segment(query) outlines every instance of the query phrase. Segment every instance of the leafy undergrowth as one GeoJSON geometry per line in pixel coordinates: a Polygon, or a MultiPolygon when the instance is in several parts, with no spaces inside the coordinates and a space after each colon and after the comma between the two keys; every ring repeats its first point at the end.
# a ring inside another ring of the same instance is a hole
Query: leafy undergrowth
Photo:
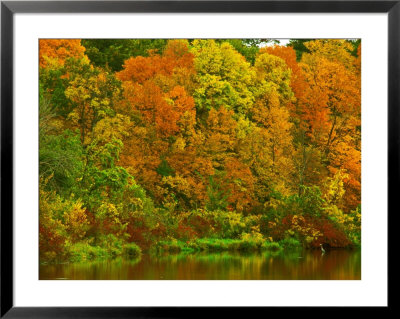
{"type": "Polygon", "coordinates": [[[205,238],[201,239],[197,239],[190,241],[184,242],[176,240],[166,241],[161,241],[152,247],[151,251],[176,253],[183,252],[197,252],[204,251],[208,252],[229,251],[247,252],[258,251],[279,251],[283,249],[292,249],[301,247],[301,242],[294,240],[290,241],[274,242],[244,238],[240,239],[226,239],[205,238]]]}
{"type": "Polygon", "coordinates": [[[85,243],[78,243],[69,247],[67,257],[68,261],[73,262],[80,262],[98,260],[109,259],[113,259],[117,257],[123,257],[128,259],[132,259],[139,258],[142,253],[142,249],[134,243],[130,243],[122,245],[110,245],[105,247],[97,246],[93,246],[89,244],[85,243]]]}

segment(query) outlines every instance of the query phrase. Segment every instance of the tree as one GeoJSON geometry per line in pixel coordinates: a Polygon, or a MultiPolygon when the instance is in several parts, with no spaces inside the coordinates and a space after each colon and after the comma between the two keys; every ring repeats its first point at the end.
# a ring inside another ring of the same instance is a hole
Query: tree
{"type": "Polygon", "coordinates": [[[250,117],[260,128],[258,137],[262,142],[262,149],[258,149],[254,154],[260,157],[260,153],[265,153],[268,157],[263,156],[260,158],[265,158],[264,163],[257,169],[264,185],[268,185],[269,190],[278,190],[284,193],[290,192],[291,186],[290,179],[293,169],[291,162],[292,146],[292,137],[291,132],[293,124],[290,121],[290,115],[288,107],[292,101],[293,97],[293,93],[290,87],[290,79],[291,73],[289,68],[281,58],[265,53],[261,53],[257,58],[255,62],[255,67],[257,71],[257,81],[258,96],[256,102],[251,110],[250,117]]]}
{"type": "MultiPolygon", "coordinates": [[[[308,42],[306,45],[311,53],[303,55],[301,66],[307,83],[307,88],[299,103],[302,113],[301,117],[308,125],[307,133],[311,141],[321,152],[321,160],[333,175],[342,165],[346,165],[349,169],[348,173],[353,172],[349,176],[352,192],[359,193],[360,175],[354,167],[359,167],[360,159],[360,130],[361,112],[360,75],[355,56],[351,56],[351,46],[348,42],[341,40],[320,40],[308,42]],[[347,164],[344,164],[343,152],[340,157],[341,150],[346,150],[347,164]]],[[[354,204],[358,200],[352,200],[354,204]]]]}
{"type": "Polygon", "coordinates": [[[82,39],[82,44],[86,50],[86,54],[94,65],[102,68],[109,69],[113,72],[121,71],[123,68],[124,61],[131,57],[142,56],[149,56],[149,53],[153,52],[162,53],[167,41],[166,39],[82,39]]]}
{"type": "Polygon", "coordinates": [[[75,106],[72,111],[67,115],[73,127],[79,127],[82,144],[85,146],[89,144],[92,138],[93,130],[97,122],[106,117],[115,115],[115,104],[118,103],[120,92],[120,85],[113,75],[107,72],[92,66],[86,58],[81,60],[70,60],[67,68],[69,81],[68,86],[65,90],[65,95],[75,106]]]}
{"type": "Polygon", "coordinates": [[[296,101],[293,101],[292,105],[288,105],[292,113],[292,116],[295,118],[297,110],[297,100],[301,98],[304,93],[306,86],[304,76],[300,67],[296,59],[296,54],[295,50],[291,47],[287,47],[278,45],[264,47],[260,50],[260,54],[265,52],[272,55],[276,56],[284,60],[286,65],[291,71],[290,80],[290,87],[294,94],[296,101]]]}
{"type": "Polygon", "coordinates": [[[49,65],[63,65],[67,58],[75,58],[80,59],[84,57],[85,48],[81,44],[81,40],[77,39],[39,39],[39,64],[41,68],[45,68],[49,65]]]}
{"type": "MultiPolygon", "coordinates": [[[[189,52],[187,41],[179,40],[169,40],[162,54],[152,54],[147,57],[133,57],[125,61],[124,69],[116,74],[122,82],[124,98],[119,108],[120,112],[129,116],[135,125],[131,130],[130,138],[125,144],[125,148],[121,158],[121,164],[134,174],[146,189],[157,198],[158,202],[162,201],[163,193],[160,189],[178,189],[176,178],[180,178],[182,183],[195,186],[197,177],[189,177],[186,172],[187,168],[179,165],[174,159],[179,159],[185,163],[190,163],[190,167],[197,162],[194,150],[190,145],[195,143],[196,135],[194,131],[194,127],[196,120],[196,112],[194,98],[188,93],[193,91],[195,71],[193,61],[193,54],[189,52]],[[159,174],[163,165],[170,168],[175,172],[175,176],[166,176],[159,174]]],[[[195,187],[191,187],[193,195],[195,187]]]]}
{"type": "Polygon", "coordinates": [[[312,39],[290,39],[288,46],[293,48],[294,49],[296,53],[296,57],[297,61],[301,61],[301,60],[303,53],[309,53],[309,51],[305,44],[308,42],[314,40],[312,39]]]}
{"type": "Polygon", "coordinates": [[[79,139],[79,135],[69,130],[61,130],[57,124],[56,120],[56,116],[50,107],[49,103],[45,98],[41,98],[39,102],[39,176],[41,180],[46,181],[42,186],[50,190],[56,190],[59,194],[63,194],[68,196],[76,190],[76,179],[80,178],[83,170],[83,162],[84,152],[79,139]]]}
{"type": "Polygon", "coordinates": [[[208,112],[213,108],[217,109],[223,106],[240,114],[244,114],[254,102],[254,96],[250,89],[255,75],[251,68],[249,63],[229,43],[225,42],[219,45],[215,40],[194,40],[191,52],[195,55],[194,63],[197,75],[198,86],[194,94],[198,116],[204,120],[208,112]]]}

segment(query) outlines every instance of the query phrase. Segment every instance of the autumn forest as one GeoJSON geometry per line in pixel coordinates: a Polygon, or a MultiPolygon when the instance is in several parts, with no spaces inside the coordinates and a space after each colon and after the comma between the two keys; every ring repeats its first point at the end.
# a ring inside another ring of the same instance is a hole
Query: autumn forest
{"type": "Polygon", "coordinates": [[[141,254],[213,251],[283,251],[294,248],[320,249],[321,245],[335,249],[351,249],[361,246],[361,41],[356,39],[292,39],[284,46],[277,40],[265,39],[41,39],[39,45],[39,241],[40,261],[45,263],[76,262],[121,257],[140,258],[141,254]]]}

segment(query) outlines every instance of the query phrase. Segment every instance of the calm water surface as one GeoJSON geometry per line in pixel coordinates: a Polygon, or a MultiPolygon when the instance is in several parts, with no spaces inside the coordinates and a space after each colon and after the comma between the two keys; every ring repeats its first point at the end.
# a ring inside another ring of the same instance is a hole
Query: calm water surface
{"type": "Polygon", "coordinates": [[[224,252],[220,253],[207,253],[152,256],[145,254],[139,259],[134,260],[118,259],[107,261],[72,263],[53,265],[40,265],[39,279],[49,280],[60,279],[83,280],[275,280],[361,280],[361,250],[332,250],[322,255],[320,250],[294,252],[241,254],[224,252]]]}

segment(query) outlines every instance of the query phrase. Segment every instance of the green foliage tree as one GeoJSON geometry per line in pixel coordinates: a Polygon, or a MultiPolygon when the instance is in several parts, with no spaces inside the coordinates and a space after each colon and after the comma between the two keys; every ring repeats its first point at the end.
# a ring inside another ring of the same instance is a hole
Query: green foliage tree
{"type": "Polygon", "coordinates": [[[165,39],[93,39],[83,39],[82,44],[86,49],[86,54],[94,65],[107,69],[109,69],[113,72],[121,71],[123,67],[124,61],[131,57],[142,56],[148,56],[150,51],[161,54],[167,42],[165,39]]]}
{"type": "Polygon", "coordinates": [[[227,200],[230,194],[225,190],[222,188],[221,184],[216,181],[213,176],[209,176],[209,181],[207,188],[207,198],[205,208],[211,211],[220,210],[225,210],[229,204],[227,200]]]}

